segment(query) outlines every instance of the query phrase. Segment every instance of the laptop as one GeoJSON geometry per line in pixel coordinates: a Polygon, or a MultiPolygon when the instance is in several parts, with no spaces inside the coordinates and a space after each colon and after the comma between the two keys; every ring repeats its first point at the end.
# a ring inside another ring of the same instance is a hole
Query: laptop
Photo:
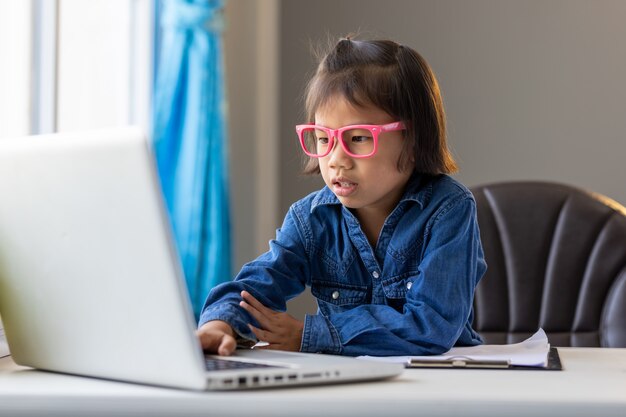
{"type": "Polygon", "coordinates": [[[393,378],[404,370],[403,365],[365,361],[341,356],[262,350],[237,350],[232,357],[205,356],[194,333],[196,327],[163,202],[150,143],[139,128],[128,127],[93,131],[0,139],[0,311],[13,360],[18,364],[49,371],[137,383],[197,390],[241,389],[393,378]]]}

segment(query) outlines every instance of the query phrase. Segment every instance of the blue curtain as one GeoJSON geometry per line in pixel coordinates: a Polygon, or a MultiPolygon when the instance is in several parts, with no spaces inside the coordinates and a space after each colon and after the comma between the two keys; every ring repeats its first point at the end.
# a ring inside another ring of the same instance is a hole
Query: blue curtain
{"type": "Polygon", "coordinates": [[[225,113],[224,83],[221,40],[223,1],[217,0],[192,1],[166,0],[162,4],[159,61],[156,76],[153,131],[154,149],[163,190],[196,319],[208,293],[213,286],[230,278],[231,261],[227,153],[224,113],[225,113]]]}

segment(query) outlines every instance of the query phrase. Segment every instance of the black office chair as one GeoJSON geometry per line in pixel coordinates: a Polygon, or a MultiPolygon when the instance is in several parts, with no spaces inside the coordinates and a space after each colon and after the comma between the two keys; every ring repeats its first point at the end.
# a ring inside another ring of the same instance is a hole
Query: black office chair
{"type": "Polygon", "coordinates": [[[626,207],[606,197],[563,184],[544,182],[506,182],[472,187],[476,199],[480,231],[488,270],[476,289],[474,326],[488,344],[516,343],[528,337],[540,327],[545,330],[552,346],[626,347],[626,207]]]}

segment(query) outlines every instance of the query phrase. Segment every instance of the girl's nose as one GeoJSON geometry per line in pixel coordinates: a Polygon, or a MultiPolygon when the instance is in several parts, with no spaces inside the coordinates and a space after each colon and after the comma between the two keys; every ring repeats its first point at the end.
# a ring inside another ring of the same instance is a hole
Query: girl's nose
{"type": "Polygon", "coordinates": [[[342,167],[345,168],[350,168],[352,164],[352,159],[345,151],[341,143],[339,138],[335,137],[334,140],[334,145],[329,155],[328,165],[332,168],[342,167]]]}

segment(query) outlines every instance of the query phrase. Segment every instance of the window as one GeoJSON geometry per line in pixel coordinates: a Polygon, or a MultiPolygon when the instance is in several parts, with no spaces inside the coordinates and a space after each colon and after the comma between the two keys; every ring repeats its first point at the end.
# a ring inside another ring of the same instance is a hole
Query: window
{"type": "Polygon", "coordinates": [[[3,93],[0,99],[0,136],[10,136],[58,131],[68,131],[137,124],[149,131],[150,121],[150,99],[153,75],[152,64],[153,0],[3,0],[0,4],[0,62],[9,64],[0,65],[0,89],[3,93]]]}
{"type": "Polygon", "coordinates": [[[29,133],[30,96],[31,92],[30,87],[30,55],[31,33],[30,26],[31,12],[31,3],[23,0],[5,0],[0,2],[0,137],[25,135],[29,133]]]}

